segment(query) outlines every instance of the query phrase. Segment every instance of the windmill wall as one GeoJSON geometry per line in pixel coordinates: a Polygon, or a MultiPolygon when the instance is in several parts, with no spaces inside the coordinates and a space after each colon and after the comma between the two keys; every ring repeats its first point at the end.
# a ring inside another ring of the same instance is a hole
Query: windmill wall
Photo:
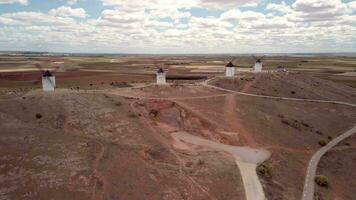
{"type": "Polygon", "coordinates": [[[256,62],[254,68],[254,72],[262,72],[262,68],[263,64],[262,62],[256,62]]]}
{"type": "Polygon", "coordinates": [[[157,81],[156,79],[156,81],[158,85],[162,85],[166,84],[166,73],[157,73],[156,76],[157,81]]]}
{"type": "Polygon", "coordinates": [[[51,77],[42,77],[42,81],[43,91],[54,91],[55,87],[55,77],[53,76],[51,77]]]}
{"type": "Polygon", "coordinates": [[[235,67],[226,67],[226,77],[233,77],[235,74],[235,67]]]}

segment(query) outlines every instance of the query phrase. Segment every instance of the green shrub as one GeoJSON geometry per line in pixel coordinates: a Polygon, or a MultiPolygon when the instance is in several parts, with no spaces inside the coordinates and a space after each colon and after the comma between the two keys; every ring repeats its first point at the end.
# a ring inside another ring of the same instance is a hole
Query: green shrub
{"type": "Polygon", "coordinates": [[[42,114],[38,113],[37,112],[35,116],[37,119],[41,119],[42,118],[42,114]]]}
{"type": "Polygon", "coordinates": [[[271,171],[270,167],[264,164],[260,164],[257,168],[257,173],[262,176],[269,178],[271,177],[271,171]]]}
{"type": "Polygon", "coordinates": [[[319,176],[316,176],[314,180],[316,184],[322,187],[328,187],[329,183],[328,178],[326,176],[322,175],[317,175],[319,176]]]}
{"type": "Polygon", "coordinates": [[[327,143],[325,140],[321,140],[318,142],[320,146],[324,146],[328,144],[327,143]]]}

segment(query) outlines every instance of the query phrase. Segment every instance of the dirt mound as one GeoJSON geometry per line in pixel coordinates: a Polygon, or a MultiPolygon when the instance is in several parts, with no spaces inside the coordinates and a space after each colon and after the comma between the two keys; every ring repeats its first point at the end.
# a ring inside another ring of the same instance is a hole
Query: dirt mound
{"type": "Polygon", "coordinates": [[[356,89],[340,84],[310,76],[303,73],[284,73],[279,73],[251,74],[243,74],[238,76],[233,79],[219,78],[210,83],[216,86],[232,90],[256,94],[272,96],[297,98],[331,100],[356,103],[356,89]]]}
{"type": "Polygon", "coordinates": [[[212,124],[209,119],[208,119],[196,112],[192,109],[185,107],[183,103],[179,102],[161,101],[157,101],[151,100],[144,103],[146,111],[151,119],[164,126],[166,132],[175,132],[179,130],[188,132],[194,135],[208,139],[214,141],[230,145],[236,145],[240,144],[238,137],[232,135],[222,134],[223,129],[219,126],[212,124]]]}
{"type": "MultiPolygon", "coordinates": [[[[0,144],[0,199],[141,199],[221,199],[244,198],[244,194],[240,176],[233,159],[225,154],[214,152],[202,152],[197,155],[187,152],[176,150],[171,146],[172,138],[165,132],[153,125],[154,121],[151,117],[147,118],[140,105],[128,99],[103,94],[83,93],[64,90],[58,90],[54,93],[48,95],[41,92],[34,92],[22,98],[7,100],[1,100],[0,109],[0,127],[1,131],[0,144]]],[[[159,103],[155,108],[163,110],[158,114],[164,116],[173,115],[170,111],[162,111],[170,107],[169,103],[159,103]]],[[[194,123],[186,126],[193,130],[194,123]]]]}

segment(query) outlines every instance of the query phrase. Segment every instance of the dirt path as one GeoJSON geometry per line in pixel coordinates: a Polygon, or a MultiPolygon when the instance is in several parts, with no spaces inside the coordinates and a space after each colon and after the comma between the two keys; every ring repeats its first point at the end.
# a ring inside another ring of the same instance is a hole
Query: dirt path
{"type": "Polygon", "coordinates": [[[237,132],[240,140],[246,144],[250,146],[255,147],[257,146],[257,144],[253,138],[246,132],[238,115],[236,110],[237,106],[237,103],[235,94],[228,94],[225,99],[224,110],[224,114],[226,117],[230,128],[232,132],[237,132]]]}
{"type": "Polygon", "coordinates": [[[254,149],[247,147],[239,147],[228,145],[223,144],[215,142],[192,135],[185,132],[177,132],[172,134],[172,136],[175,140],[175,147],[180,148],[187,149],[187,146],[180,141],[191,144],[196,145],[204,146],[214,150],[226,152],[233,156],[240,170],[244,186],[246,197],[247,200],[265,200],[265,197],[263,189],[256,172],[256,168],[258,164],[263,162],[270,157],[270,153],[266,150],[254,149]]]}
{"type": "Polygon", "coordinates": [[[215,79],[216,78],[212,78],[214,79],[210,79],[203,82],[201,84],[207,87],[222,91],[223,91],[240,95],[254,97],[258,98],[275,99],[279,100],[296,101],[306,102],[325,103],[336,104],[348,106],[356,108],[356,104],[349,103],[340,101],[324,100],[318,99],[307,99],[299,98],[281,97],[275,96],[261,95],[253,94],[249,93],[241,92],[236,91],[218,87],[216,86],[211,85],[208,83],[215,79]]]}
{"type": "Polygon", "coordinates": [[[94,162],[93,171],[93,176],[95,180],[93,188],[92,195],[91,199],[94,200],[98,200],[102,199],[102,195],[96,193],[97,189],[98,178],[100,181],[100,175],[98,173],[98,169],[100,162],[100,161],[104,155],[105,151],[104,145],[100,142],[98,141],[94,141],[94,143],[98,145],[100,148],[99,154],[97,156],[94,162]]]}
{"type": "Polygon", "coordinates": [[[247,83],[242,87],[241,92],[248,92],[251,86],[259,80],[261,76],[259,73],[254,80],[247,83]]]}

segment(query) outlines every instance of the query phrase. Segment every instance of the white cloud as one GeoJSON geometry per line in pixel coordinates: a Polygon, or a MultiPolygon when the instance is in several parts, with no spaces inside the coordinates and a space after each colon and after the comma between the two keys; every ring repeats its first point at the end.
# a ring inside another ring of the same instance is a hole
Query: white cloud
{"type": "Polygon", "coordinates": [[[233,9],[226,12],[224,12],[221,16],[222,20],[232,21],[237,20],[255,20],[253,21],[259,20],[265,18],[265,15],[261,13],[252,11],[247,11],[241,12],[241,11],[237,9],[233,9]]]}
{"type": "Polygon", "coordinates": [[[62,6],[61,7],[54,9],[50,10],[49,12],[50,14],[55,16],[70,17],[85,18],[87,16],[86,11],[82,8],[76,8],[74,9],[70,7],[62,6]]]}
{"type": "Polygon", "coordinates": [[[221,9],[236,8],[240,6],[254,6],[260,2],[260,0],[178,0],[180,1],[174,0],[144,0],[146,1],[138,0],[101,0],[105,6],[116,6],[120,7],[124,9],[140,9],[144,8],[149,9],[161,7],[159,8],[192,8],[192,7],[212,9],[221,9]]]}
{"type": "Polygon", "coordinates": [[[347,5],[348,7],[354,11],[356,11],[356,1],[351,1],[353,2],[349,2],[347,5]]]}
{"type": "Polygon", "coordinates": [[[171,9],[155,9],[150,11],[149,13],[151,17],[156,18],[170,18],[175,20],[176,19],[189,18],[191,17],[191,13],[187,12],[183,12],[178,10],[179,9],[173,8],[169,8],[171,9]]]}
{"type": "Polygon", "coordinates": [[[78,1],[79,0],[68,0],[67,3],[67,4],[72,5],[76,4],[78,1]]]}
{"type": "Polygon", "coordinates": [[[336,20],[341,16],[347,14],[348,14],[352,11],[340,0],[296,0],[292,6],[294,10],[295,11],[296,11],[295,15],[298,20],[309,21],[319,21],[336,20]]]}
{"type": "Polygon", "coordinates": [[[287,5],[283,0],[281,4],[277,4],[271,3],[266,6],[266,10],[277,11],[275,12],[285,13],[283,14],[287,13],[291,13],[292,11],[291,7],[288,5],[287,5]]]}
{"type": "Polygon", "coordinates": [[[0,0],[0,4],[9,4],[18,3],[24,5],[28,5],[28,0],[0,0]]]}
{"type": "Polygon", "coordinates": [[[255,0],[138,0],[101,0],[105,6],[105,10],[96,18],[89,18],[84,9],[68,7],[68,2],[75,3],[70,0],[63,6],[53,9],[47,13],[43,12],[19,12],[0,14],[0,49],[5,47],[18,48],[34,48],[38,46],[45,47],[47,51],[85,51],[89,50],[102,52],[151,53],[204,53],[259,52],[292,51],[305,51],[330,49],[355,50],[356,44],[356,27],[355,2],[344,3],[340,0],[296,0],[291,6],[284,2],[259,5],[258,10],[265,9],[261,11],[250,10],[251,6],[255,6],[261,1],[255,0]],[[206,16],[198,15],[188,8],[201,8],[221,15],[206,16]]]}
{"type": "Polygon", "coordinates": [[[20,25],[24,26],[28,25],[45,24],[49,25],[56,26],[56,25],[61,26],[75,23],[75,22],[72,18],[58,17],[57,17],[43,13],[37,12],[18,12],[14,13],[8,13],[1,15],[0,16],[0,23],[2,23],[8,25],[20,25]]]}
{"type": "Polygon", "coordinates": [[[217,9],[222,9],[237,8],[241,6],[255,6],[261,1],[259,0],[197,0],[197,3],[198,7],[208,8],[217,9]]]}

